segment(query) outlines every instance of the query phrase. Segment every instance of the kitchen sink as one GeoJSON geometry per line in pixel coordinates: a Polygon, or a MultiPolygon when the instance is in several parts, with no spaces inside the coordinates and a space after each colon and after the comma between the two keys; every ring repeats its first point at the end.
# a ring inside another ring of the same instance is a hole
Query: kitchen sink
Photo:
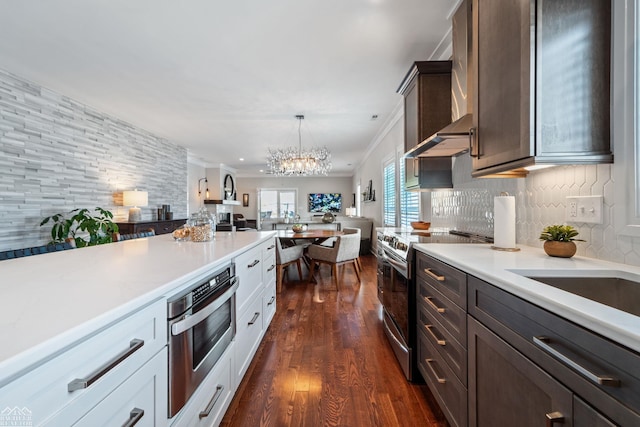
{"type": "Polygon", "coordinates": [[[596,271],[594,275],[574,275],[560,274],[550,275],[557,272],[547,270],[509,270],[515,273],[573,294],[574,294],[640,317],[640,277],[629,273],[614,271],[596,271]]]}

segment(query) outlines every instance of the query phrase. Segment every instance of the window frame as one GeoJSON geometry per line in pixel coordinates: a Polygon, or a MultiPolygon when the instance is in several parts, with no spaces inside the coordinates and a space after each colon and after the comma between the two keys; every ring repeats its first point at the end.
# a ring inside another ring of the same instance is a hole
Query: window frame
{"type": "Polygon", "coordinates": [[[394,152],[394,156],[390,156],[383,160],[382,165],[382,190],[383,195],[382,204],[382,222],[384,227],[398,227],[399,212],[398,209],[399,208],[398,191],[398,177],[397,158],[394,152]],[[387,168],[393,165],[393,189],[392,193],[393,197],[389,197],[387,185],[387,168]],[[388,210],[387,207],[391,200],[393,201],[393,223],[389,222],[387,217],[388,210]]]}
{"type": "Polygon", "coordinates": [[[298,188],[266,188],[257,188],[257,211],[258,218],[260,218],[262,223],[261,213],[262,203],[262,193],[266,191],[273,191],[277,193],[276,202],[278,211],[276,213],[276,217],[272,216],[268,219],[275,219],[277,220],[285,217],[280,217],[281,197],[281,193],[294,193],[294,208],[293,213],[297,212],[298,200],[298,188]]]}
{"type": "Polygon", "coordinates": [[[614,218],[617,234],[633,236],[640,236],[640,199],[637,194],[640,189],[640,134],[639,130],[640,96],[640,46],[636,43],[639,36],[640,8],[636,7],[634,0],[613,0],[612,45],[612,138],[615,160],[613,167],[613,175],[616,183],[614,199],[615,201],[614,218]]]}

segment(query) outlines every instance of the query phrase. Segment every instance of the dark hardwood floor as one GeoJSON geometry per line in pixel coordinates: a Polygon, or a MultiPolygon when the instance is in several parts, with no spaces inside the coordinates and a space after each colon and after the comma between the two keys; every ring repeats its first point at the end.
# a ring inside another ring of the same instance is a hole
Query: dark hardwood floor
{"type": "Polygon", "coordinates": [[[426,386],[411,384],[406,381],[383,332],[381,320],[381,306],[377,298],[375,256],[361,256],[363,268],[362,282],[358,284],[352,268],[341,269],[341,283],[339,293],[332,289],[329,266],[324,266],[318,275],[318,285],[303,282],[285,283],[282,293],[278,295],[277,311],[260,347],[222,422],[224,426],[446,426],[444,419],[426,386]]]}

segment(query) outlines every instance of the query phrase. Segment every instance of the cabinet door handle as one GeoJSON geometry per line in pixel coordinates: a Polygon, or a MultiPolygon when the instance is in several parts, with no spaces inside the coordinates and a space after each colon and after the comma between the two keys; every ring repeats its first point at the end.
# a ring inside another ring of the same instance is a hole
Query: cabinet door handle
{"type": "Polygon", "coordinates": [[[425,359],[425,361],[427,364],[433,375],[436,379],[438,383],[443,384],[445,384],[447,379],[439,377],[432,365],[432,363],[433,363],[437,362],[433,359],[425,359]]]}
{"type": "Polygon", "coordinates": [[[620,387],[620,380],[612,376],[604,375],[599,375],[594,373],[552,347],[550,338],[545,336],[534,336],[533,339],[534,344],[535,344],[543,350],[578,372],[586,378],[596,384],[605,386],[616,387],[620,387]]]}
{"type": "Polygon", "coordinates": [[[248,268],[252,268],[257,265],[260,261],[256,259],[252,263],[247,266],[248,268]]]}
{"type": "Polygon", "coordinates": [[[275,248],[275,245],[269,245],[271,246],[267,247],[267,250],[271,250],[275,248]]]}
{"type": "Polygon", "coordinates": [[[134,339],[130,341],[130,347],[119,354],[95,371],[89,374],[88,378],[78,378],[68,383],[68,391],[71,392],[78,390],[87,388],[119,364],[138,350],[144,345],[144,340],[138,339],[134,339]]]}
{"type": "Polygon", "coordinates": [[[267,304],[267,305],[271,305],[273,304],[275,300],[275,296],[272,296],[270,300],[267,304]]]}
{"type": "Polygon", "coordinates": [[[432,301],[433,297],[428,296],[430,297],[428,297],[423,297],[423,298],[427,304],[428,304],[435,310],[439,313],[445,313],[447,309],[439,307],[432,301]]]}
{"type": "Polygon", "coordinates": [[[139,408],[133,408],[130,412],[130,416],[126,423],[124,423],[122,427],[132,427],[136,425],[142,418],[144,415],[144,410],[143,410],[139,408]]]}
{"type": "Polygon", "coordinates": [[[441,282],[444,281],[445,281],[445,276],[439,275],[433,272],[431,268],[425,268],[424,271],[425,273],[434,279],[441,282]]]}
{"type": "Polygon", "coordinates": [[[446,344],[446,340],[442,339],[439,339],[435,334],[432,329],[433,327],[433,325],[427,324],[424,325],[425,328],[433,338],[435,340],[437,344],[441,346],[445,346],[446,344]]]}
{"type": "Polygon", "coordinates": [[[562,413],[555,411],[557,412],[553,412],[545,414],[546,416],[546,427],[553,427],[554,424],[558,423],[560,424],[564,424],[565,419],[562,413]]]}
{"type": "Polygon", "coordinates": [[[469,153],[471,157],[475,158],[479,158],[479,150],[477,150],[477,147],[475,143],[477,141],[476,134],[476,128],[470,128],[469,131],[469,153]]]}
{"type": "Polygon", "coordinates": [[[252,325],[256,323],[256,321],[258,318],[260,314],[259,312],[256,312],[253,317],[248,323],[248,325],[252,325]]]}
{"type": "Polygon", "coordinates": [[[267,270],[267,272],[268,272],[272,271],[275,267],[276,266],[272,264],[267,270]]]}
{"type": "Polygon", "coordinates": [[[223,385],[217,385],[215,394],[214,394],[212,398],[204,410],[199,413],[199,418],[201,419],[206,417],[209,416],[213,408],[222,394],[224,387],[223,385]]]}

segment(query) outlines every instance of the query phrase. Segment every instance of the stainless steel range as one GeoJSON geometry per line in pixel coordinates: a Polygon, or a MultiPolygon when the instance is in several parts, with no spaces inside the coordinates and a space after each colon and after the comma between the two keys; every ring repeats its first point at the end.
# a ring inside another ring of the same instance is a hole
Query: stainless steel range
{"type": "Polygon", "coordinates": [[[414,266],[414,254],[413,245],[419,243],[492,243],[493,239],[485,236],[454,230],[439,228],[422,231],[393,228],[378,228],[377,233],[378,277],[378,296],[383,306],[383,321],[386,335],[408,381],[417,381],[420,377],[417,370],[414,349],[417,338],[416,315],[416,290],[414,266]]]}

